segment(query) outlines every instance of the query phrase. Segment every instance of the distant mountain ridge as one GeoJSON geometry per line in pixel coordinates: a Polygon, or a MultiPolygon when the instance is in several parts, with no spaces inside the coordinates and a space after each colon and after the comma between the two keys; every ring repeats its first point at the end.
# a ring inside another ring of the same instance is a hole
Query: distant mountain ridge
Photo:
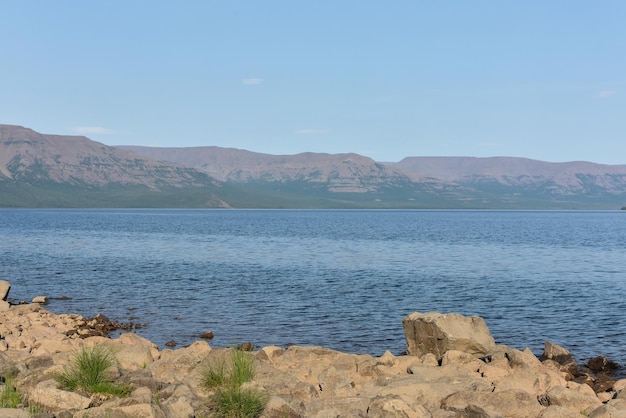
{"type": "Polygon", "coordinates": [[[174,162],[197,168],[225,182],[276,182],[301,181],[325,183],[331,192],[371,192],[394,186],[404,189],[408,198],[427,197],[436,207],[443,202],[455,201],[449,207],[504,208],[585,208],[614,207],[626,199],[626,165],[605,165],[582,161],[555,163],[515,157],[407,157],[396,163],[380,163],[357,154],[333,154],[307,153],[277,156],[230,148],[211,147],[167,148],[124,146],[124,149],[159,160],[174,162]],[[340,182],[342,187],[333,187],[334,182],[340,182]],[[433,194],[438,194],[440,199],[433,199],[433,194]]]}
{"type": "Polygon", "coordinates": [[[293,155],[272,155],[231,148],[214,147],[164,148],[129,146],[110,147],[79,136],[44,135],[20,126],[0,125],[0,207],[220,207],[273,208],[385,208],[558,209],[618,209],[626,204],[626,165],[604,165],[587,162],[553,163],[514,157],[475,158],[471,157],[408,157],[396,163],[382,163],[354,153],[342,154],[304,153],[293,155]]]}
{"type": "Polygon", "coordinates": [[[433,178],[443,181],[464,184],[476,184],[495,181],[503,185],[514,186],[525,186],[533,184],[537,185],[551,183],[564,194],[587,192],[585,185],[591,183],[610,193],[620,194],[625,192],[626,178],[626,165],[604,165],[583,161],[556,163],[546,162],[524,158],[504,157],[476,158],[472,157],[408,157],[393,165],[409,175],[413,181],[421,181],[433,178]]]}
{"type": "Polygon", "coordinates": [[[216,186],[214,179],[198,170],[176,164],[159,162],[142,156],[96,142],[82,136],[45,135],[20,126],[0,125],[0,206],[89,206],[90,200],[105,206],[115,206],[125,200],[127,207],[142,203],[151,206],[159,206],[160,193],[178,195],[184,191],[201,191],[209,206],[222,206],[227,205],[211,192],[216,186]]]}
{"type": "Polygon", "coordinates": [[[353,153],[347,154],[302,153],[293,155],[271,155],[230,148],[211,147],[161,148],[130,146],[120,146],[119,148],[158,160],[182,164],[202,171],[221,181],[244,182],[242,183],[259,181],[276,182],[302,181],[325,185],[330,192],[343,193],[363,193],[375,191],[382,185],[398,181],[409,181],[406,175],[395,169],[374,161],[370,158],[353,153]]]}
{"type": "Polygon", "coordinates": [[[124,150],[100,144],[82,136],[43,135],[29,129],[20,127],[5,128],[0,125],[0,174],[13,179],[19,179],[33,173],[41,179],[49,179],[57,182],[78,183],[93,185],[102,185],[110,183],[141,184],[151,188],[158,188],[158,183],[176,186],[201,186],[207,177],[198,178],[198,172],[187,167],[161,163],[124,150]]]}

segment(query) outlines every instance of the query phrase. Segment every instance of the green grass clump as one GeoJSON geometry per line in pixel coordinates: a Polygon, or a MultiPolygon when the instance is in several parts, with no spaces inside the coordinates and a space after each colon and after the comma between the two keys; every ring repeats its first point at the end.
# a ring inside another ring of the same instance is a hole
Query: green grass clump
{"type": "Polygon", "coordinates": [[[243,384],[252,380],[255,376],[254,359],[251,354],[234,348],[229,359],[217,359],[205,365],[200,372],[200,383],[206,390],[216,390],[209,405],[216,417],[229,418],[255,418],[261,414],[267,402],[267,398],[265,394],[254,388],[242,388],[243,384]]]}
{"type": "Polygon", "coordinates": [[[200,373],[201,374],[200,381],[201,385],[206,389],[210,389],[215,388],[226,385],[228,377],[228,372],[226,368],[226,363],[222,360],[218,361],[215,361],[211,363],[204,366],[203,367],[200,373]]]}
{"type": "Polygon", "coordinates": [[[15,385],[15,378],[8,374],[5,378],[4,385],[0,386],[0,408],[16,408],[23,403],[23,398],[22,394],[18,391],[15,385]]]}
{"type": "Polygon", "coordinates": [[[230,376],[231,384],[239,387],[244,383],[248,382],[254,379],[255,374],[254,363],[254,359],[250,353],[237,349],[233,350],[231,359],[232,363],[231,373],[230,376]]]}
{"type": "Polygon", "coordinates": [[[114,355],[108,350],[97,346],[90,349],[83,349],[74,356],[70,365],[54,377],[60,384],[63,389],[74,391],[84,391],[90,394],[99,393],[108,394],[116,396],[126,396],[129,392],[129,388],[124,385],[119,385],[114,383],[107,377],[106,372],[109,368],[115,365],[116,361],[114,355]]]}
{"type": "Polygon", "coordinates": [[[227,386],[218,388],[215,393],[212,400],[216,412],[216,416],[224,418],[256,418],[263,412],[267,399],[265,395],[259,391],[253,388],[246,388],[227,386]]]}

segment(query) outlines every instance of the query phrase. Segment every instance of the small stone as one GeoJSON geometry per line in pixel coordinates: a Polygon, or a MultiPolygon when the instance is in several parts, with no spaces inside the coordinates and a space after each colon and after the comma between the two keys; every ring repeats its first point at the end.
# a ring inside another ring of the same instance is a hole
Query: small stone
{"type": "Polygon", "coordinates": [[[245,351],[249,351],[247,352],[254,351],[255,347],[253,343],[249,342],[246,342],[239,344],[237,347],[238,350],[245,351]]]}
{"type": "Polygon", "coordinates": [[[45,296],[37,296],[32,299],[32,303],[47,304],[48,302],[48,298],[45,296]]]}
{"type": "Polygon", "coordinates": [[[174,347],[178,344],[173,340],[171,340],[167,342],[164,344],[168,347],[174,347]]]}
{"type": "Polygon", "coordinates": [[[211,331],[207,331],[203,333],[198,337],[205,339],[209,339],[209,340],[214,338],[214,333],[211,331]]]}

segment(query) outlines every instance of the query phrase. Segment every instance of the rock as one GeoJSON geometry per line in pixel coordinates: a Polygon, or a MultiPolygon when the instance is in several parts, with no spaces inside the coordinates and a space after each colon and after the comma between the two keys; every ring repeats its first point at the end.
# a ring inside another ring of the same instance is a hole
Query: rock
{"type": "Polygon", "coordinates": [[[306,413],[306,417],[316,418],[345,417],[366,417],[369,400],[359,397],[349,397],[347,398],[333,397],[314,400],[307,405],[306,413]]]}
{"type": "Polygon", "coordinates": [[[610,405],[605,404],[597,408],[589,414],[589,418],[626,418],[626,410],[619,410],[610,405]]]}
{"type": "Polygon", "coordinates": [[[5,301],[7,301],[7,299],[11,286],[9,282],[5,280],[0,280],[0,300],[5,301]]]}
{"type": "Polygon", "coordinates": [[[289,402],[281,396],[271,396],[268,400],[262,416],[268,418],[280,418],[284,417],[293,418],[304,418],[304,405],[300,402],[289,402]]]}
{"type": "Polygon", "coordinates": [[[361,395],[373,398],[378,396],[389,397],[398,397],[411,405],[418,404],[423,406],[433,413],[440,408],[443,400],[448,396],[458,392],[469,391],[473,392],[482,391],[491,393],[493,388],[486,380],[481,378],[477,373],[472,372],[461,366],[451,364],[440,367],[424,367],[410,375],[402,375],[383,381],[381,386],[367,386],[360,391],[361,395]]]}
{"type": "Polygon", "coordinates": [[[199,338],[205,339],[209,339],[210,340],[214,338],[214,333],[211,331],[207,331],[201,334],[200,334],[199,338]]]}
{"type": "Polygon", "coordinates": [[[486,380],[492,384],[492,386],[496,386],[501,380],[512,373],[512,369],[508,365],[508,363],[504,365],[496,363],[495,365],[490,363],[486,363],[481,365],[477,372],[486,380]]]}
{"type": "Polygon", "coordinates": [[[28,411],[24,410],[17,409],[11,408],[0,408],[0,417],[7,418],[29,418],[32,416],[31,415],[28,411]]]}
{"type": "Polygon", "coordinates": [[[6,375],[16,376],[20,371],[17,365],[12,362],[9,358],[8,355],[3,352],[0,352],[0,376],[8,376],[6,375]]]}
{"type": "Polygon", "coordinates": [[[253,343],[249,342],[245,342],[240,344],[235,347],[239,350],[249,352],[254,351],[255,347],[255,346],[253,343]]]}
{"type": "Polygon", "coordinates": [[[626,379],[619,379],[614,383],[613,388],[614,390],[619,392],[626,388],[626,379]]]}
{"type": "Polygon", "coordinates": [[[158,349],[154,343],[133,333],[121,334],[118,339],[111,339],[104,337],[91,337],[85,340],[84,347],[103,346],[108,347],[115,356],[120,367],[129,370],[137,370],[145,368],[159,357],[158,349]]]}
{"type": "Polygon", "coordinates": [[[460,365],[472,371],[478,371],[484,364],[484,362],[475,357],[471,354],[456,350],[447,350],[444,354],[441,360],[441,365],[444,366],[448,364],[455,364],[460,365]]]}
{"type": "Polygon", "coordinates": [[[561,406],[553,405],[544,409],[537,418],[580,418],[584,416],[579,413],[563,407],[561,406]]]}
{"type": "Polygon", "coordinates": [[[32,303],[44,304],[44,305],[48,303],[48,298],[45,296],[37,296],[32,299],[32,303]]]}
{"type": "Polygon", "coordinates": [[[612,399],[606,404],[610,405],[616,409],[626,411],[626,400],[622,399],[619,399],[619,395],[618,398],[613,399],[612,399]]]}
{"type": "Polygon", "coordinates": [[[2,300],[0,300],[0,311],[6,311],[10,309],[11,307],[10,303],[6,301],[2,300]]]}
{"type": "MultiPolygon", "coordinates": [[[[250,355],[254,359],[255,375],[252,381],[244,384],[244,388],[253,387],[265,393],[270,400],[262,418],[355,417],[451,418],[456,417],[488,418],[515,417],[565,418],[587,414],[596,418],[626,417],[626,380],[616,381],[602,372],[596,374],[586,367],[576,366],[576,380],[565,381],[564,367],[556,359],[567,362],[567,355],[555,345],[545,349],[542,363],[528,348],[522,351],[501,345],[491,345],[492,339],[475,337],[478,321],[456,315],[431,314],[443,317],[421,326],[432,328],[423,335],[440,336],[432,352],[416,355],[395,355],[388,351],[379,357],[344,353],[322,347],[265,347],[250,355]]],[[[45,417],[179,417],[208,416],[208,398],[213,393],[200,385],[201,369],[212,362],[229,361],[233,349],[212,349],[205,340],[197,341],[188,347],[160,350],[155,344],[132,333],[126,333],[115,339],[102,336],[89,336],[90,331],[105,331],[108,323],[115,324],[105,317],[86,319],[79,315],[54,315],[37,304],[11,306],[9,310],[0,313],[0,376],[9,373],[16,376],[17,387],[28,397],[50,411],[45,417]],[[107,376],[127,385],[132,391],[130,396],[122,398],[95,395],[90,398],[75,393],[59,390],[52,376],[67,365],[82,347],[104,346],[115,355],[118,364],[107,371],[107,376]],[[78,333],[85,333],[83,340],[78,333]]]]}
{"type": "Polygon", "coordinates": [[[539,360],[533,353],[530,349],[527,348],[522,351],[504,346],[503,351],[498,351],[503,347],[499,345],[497,353],[499,355],[503,355],[508,361],[511,367],[526,367],[534,369],[538,369],[542,367],[542,364],[539,360]]]}
{"type": "Polygon", "coordinates": [[[597,372],[611,372],[620,368],[619,364],[615,362],[610,360],[603,356],[598,356],[593,358],[588,361],[588,366],[592,371],[597,372]]]}
{"type": "Polygon", "coordinates": [[[370,404],[367,410],[367,418],[432,418],[432,414],[422,405],[410,405],[399,397],[380,397],[373,400],[370,404]]]}
{"type": "Polygon", "coordinates": [[[555,405],[565,407],[573,411],[585,414],[590,414],[593,410],[602,405],[602,404],[596,396],[588,393],[583,393],[576,390],[560,386],[549,389],[544,395],[539,397],[539,402],[545,406],[555,405]]]}
{"type": "Polygon", "coordinates": [[[442,358],[444,353],[449,350],[458,350],[478,357],[486,355],[495,349],[495,342],[484,320],[478,316],[467,317],[457,314],[444,314],[433,312],[424,314],[415,312],[403,318],[403,326],[405,334],[408,354],[420,357],[428,353],[434,354],[438,360],[442,358]]]}
{"type": "Polygon", "coordinates": [[[188,347],[180,348],[176,350],[171,350],[167,349],[162,351],[159,359],[148,365],[147,369],[153,377],[171,384],[179,382],[185,382],[191,387],[196,389],[199,385],[199,373],[195,370],[212,351],[211,347],[204,341],[196,341],[188,347]]]}
{"type": "Polygon", "coordinates": [[[89,408],[91,402],[91,398],[76,393],[62,390],[51,387],[38,385],[28,393],[29,402],[40,406],[49,411],[76,410],[83,410],[89,408]]]}
{"type": "Polygon", "coordinates": [[[73,338],[77,337],[82,339],[95,336],[108,337],[112,331],[121,330],[131,331],[133,327],[131,323],[121,323],[117,321],[110,321],[109,318],[101,314],[99,314],[91,318],[83,318],[81,317],[75,321],[73,328],[67,331],[67,335],[73,338]]]}
{"type": "Polygon", "coordinates": [[[324,370],[320,374],[318,378],[318,386],[323,397],[327,393],[331,393],[335,397],[351,397],[356,395],[355,387],[356,385],[350,378],[348,374],[342,371],[338,371],[335,367],[330,366],[324,370]]]}
{"type": "Polygon", "coordinates": [[[168,418],[195,418],[195,409],[193,405],[195,398],[194,394],[191,391],[188,386],[182,385],[177,385],[171,391],[163,391],[160,393],[167,392],[167,399],[162,401],[160,407],[168,418]]]}
{"type": "Polygon", "coordinates": [[[275,358],[278,358],[283,355],[285,351],[283,348],[275,346],[268,346],[260,349],[256,355],[259,360],[266,361],[273,364],[275,358]]]}
{"type": "Polygon", "coordinates": [[[260,361],[256,368],[256,374],[255,381],[265,388],[266,392],[274,397],[279,397],[283,401],[274,400],[274,409],[282,409],[281,403],[289,406],[286,409],[297,411],[298,414],[304,414],[304,405],[315,399],[319,398],[320,394],[317,387],[307,382],[296,377],[292,374],[279,370],[268,362],[260,361]]]}
{"type": "Polygon", "coordinates": [[[593,383],[593,391],[597,394],[604,392],[608,392],[612,391],[617,380],[605,374],[598,374],[596,378],[593,383]]]}
{"type": "Polygon", "coordinates": [[[289,372],[292,377],[317,387],[319,383],[319,375],[325,370],[332,365],[337,369],[347,373],[352,371],[356,372],[356,362],[353,356],[333,350],[321,347],[313,346],[308,347],[294,346],[290,346],[287,350],[283,350],[282,355],[272,357],[273,366],[281,371],[289,372]]]}
{"type": "Polygon", "coordinates": [[[74,418],[98,418],[121,417],[146,418],[166,418],[166,416],[158,406],[149,404],[137,404],[133,405],[116,407],[106,407],[102,406],[78,412],[73,415],[74,418]]]}
{"type": "Polygon", "coordinates": [[[572,362],[573,360],[571,353],[566,349],[556,344],[549,341],[545,341],[543,354],[539,358],[540,361],[548,360],[553,360],[557,362],[562,365],[572,362]]]}
{"type": "Polygon", "coordinates": [[[547,392],[550,388],[558,386],[563,386],[567,383],[556,371],[548,369],[538,370],[527,368],[517,368],[497,382],[494,392],[498,392],[511,389],[522,390],[527,392],[535,397],[547,392]]]}
{"type": "Polygon", "coordinates": [[[466,391],[458,392],[451,395],[444,399],[441,405],[443,409],[455,412],[457,416],[472,417],[493,417],[522,418],[536,417],[541,413],[543,408],[537,403],[537,399],[526,391],[516,390],[507,390],[502,392],[492,393],[488,392],[466,391]]]}
{"type": "Polygon", "coordinates": [[[427,353],[420,358],[420,362],[422,365],[435,367],[440,365],[439,364],[438,360],[435,355],[431,353],[427,353]]]}
{"type": "Polygon", "coordinates": [[[177,345],[176,341],[172,340],[170,340],[164,344],[168,347],[175,347],[177,345]]]}

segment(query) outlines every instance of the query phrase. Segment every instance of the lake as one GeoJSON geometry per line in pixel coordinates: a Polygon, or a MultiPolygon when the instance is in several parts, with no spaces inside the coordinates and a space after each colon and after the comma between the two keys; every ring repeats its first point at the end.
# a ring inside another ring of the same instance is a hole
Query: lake
{"type": "Polygon", "coordinates": [[[547,339],[570,349],[579,360],[602,354],[626,364],[626,221],[626,213],[616,211],[406,211],[305,210],[0,210],[0,278],[12,283],[10,298],[29,301],[38,294],[52,298],[47,308],[55,313],[103,314],[116,321],[147,324],[136,332],[162,347],[170,339],[182,346],[195,341],[200,333],[213,330],[212,346],[229,346],[248,341],[258,345],[320,345],[348,352],[381,355],[387,349],[397,355],[406,348],[401,317],[415,311],[453,312],[484,317],[496,341],[520,349],[528,346],[539,356],[547,339]]]}

